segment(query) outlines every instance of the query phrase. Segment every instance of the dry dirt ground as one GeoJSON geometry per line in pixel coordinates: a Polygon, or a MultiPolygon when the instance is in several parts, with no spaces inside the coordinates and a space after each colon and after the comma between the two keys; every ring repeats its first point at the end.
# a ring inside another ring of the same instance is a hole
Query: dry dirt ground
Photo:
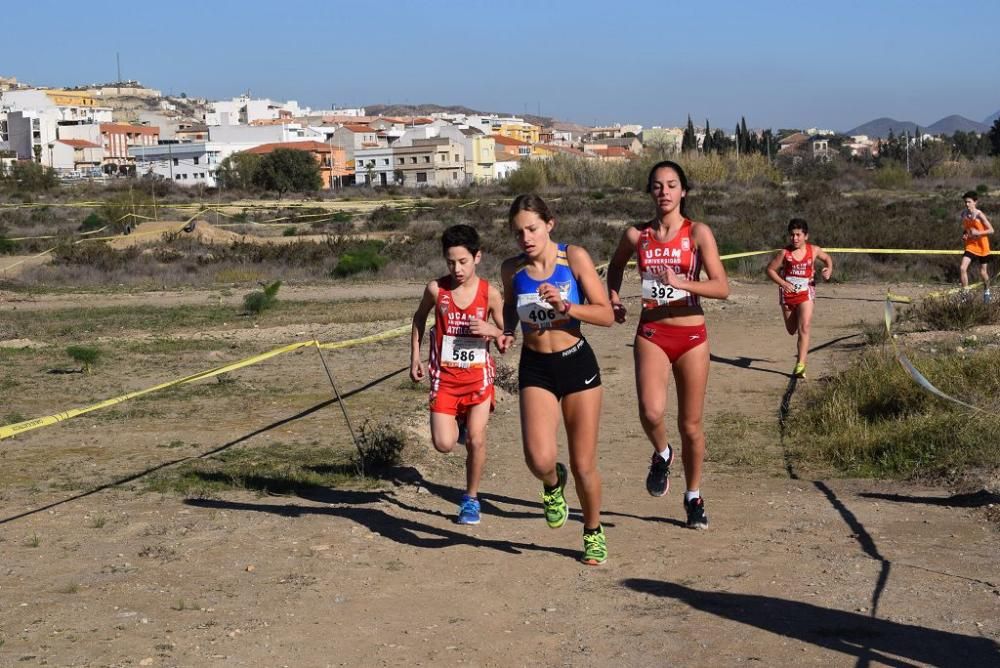
{"type": "MultiPolygon", "coordinates": [[[[406,339],[332,352],[326,356],[355,426],[368,418],[394,421],[411,434],[403,466],[374,484],[315,488],[280,497],[242,489],[195,495],[151,492],[147,481],[177,468],[172,462],[241,450],[261,453],[289,447],[349,446],[345,424],[314,350],[299,351],[234,373],[225,383],[209,381],[101,411],[0,443],[0,665],[117,666],[437,666],[1000,665],[1000,536],[985,511],[944,489],[866,480],[824,479],[784,466],[777,426],[777,412],[788,387],[795,341],[783,332],[772,285],[735,285],[733,299],[708,313],[713,360],[706,417],[711,453],[703,488],[712,527],[700,533],[682,527],[680,466],[666,498],[649,498],[643,486],[650,449],[637,423],[631,360],[632,325],[586,331],[601,360],[605,389],[600,456],[610,560],[600,568],[580,565],[580,515],[555,532],[541,518],[537,485],[522,462],[516,396],[503,395],[491,423],[481,526],[461,528],[452,522],[463,479],[463,457],[437,455],[428,444],[423,389],[408,388],[406,339]]],[[[92,374],[47,374],[56,356],[42,348],[1,357],[0,413],[34,417],[153,384],[308,336],[337,340],[400,324],[406,313],[398,306],[387,306],[384,321],[322,325],[246,323],[152,333],[136,328],[102,334],[102,343],[122,348],[92,374]],[[153,337],[160,347],[140,347],[153,337]]],[[[858,320],[879,321],[884,285],[822,287],[810,360],[811,379],[832,372],[859,352],[858,320]]],[[[0,318],[13,309],[31,309],[40,319],[70,305],[197,304],[228,300],[202,291],[147,295],[1,297],[0,318]]],[[[281,298],[323,301],[355,295],[416,301],[422,286],[415,284],[296,288],[281,298]]]]}

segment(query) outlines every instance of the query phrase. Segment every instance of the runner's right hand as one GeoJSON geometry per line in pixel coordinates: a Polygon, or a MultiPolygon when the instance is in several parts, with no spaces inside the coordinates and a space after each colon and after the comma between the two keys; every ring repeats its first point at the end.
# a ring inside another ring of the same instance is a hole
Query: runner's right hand
{"type": "Polygon", "coordinates": [[[422,362],[417,361],[412,363],[411,362],[410,377],[413,382],[420,382],[424,378],[425,374],[424,366],[422,362]]]}
{"type": "Polygon", "coordinates": [[[626,321],[627,311],[626,307],[620,302],[612,304],[612,306],[615,321],[618,323],[623,323],[626,321]]]}

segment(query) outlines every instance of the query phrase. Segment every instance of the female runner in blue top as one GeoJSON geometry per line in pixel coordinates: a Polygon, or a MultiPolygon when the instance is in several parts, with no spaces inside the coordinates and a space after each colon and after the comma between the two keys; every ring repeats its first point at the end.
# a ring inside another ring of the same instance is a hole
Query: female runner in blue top
{"type": "Polygon", "coordinates": [[[504,315],[507,328],[498,346],[505,351],[513,342],[516,331],[513,323],[520,321],[524,342],[519,367],[520,412],[524,453],[529,470],[544,484],[542,496],[545,518],[551,528],[563,527],[569,514],[564,495],[567,473],[565,465],[557,462],[557,434],[561,410],[567,434],[570,463],[584,518],[584,549],[581,561],[594,566],[607,560],[606,538],[600,521],[601,481],[597,466],[597,442],[602,399],[600,372],[594,353],[580,332],[580,322],[609,327],[614,320],[610,302],[588,253],[582,247],[557,243],[549,237],[556,223],[544,201],[536,195],[521,195],[512,202],[508,222],[523,253],[504,262],[501,270],[504,289],[504,315]]]}

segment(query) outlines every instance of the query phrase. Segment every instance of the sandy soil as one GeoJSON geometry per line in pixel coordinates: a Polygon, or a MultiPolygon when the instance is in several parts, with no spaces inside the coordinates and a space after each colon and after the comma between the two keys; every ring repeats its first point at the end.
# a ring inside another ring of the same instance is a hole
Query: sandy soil
{"type": "MultiPolygon", "coordinates": [[[[816,478],[784,467],[775,423],[793,360],[794,340],[784,334],[771,285],[737,285],[732,300],[709,311],[713,363],[706,423],[740,416],[759,426],[755,466],[725,464],[713,455],[703,487],[712,527],[700,533],[682,527],[680,466],[667,497],[651,499],[642,487],[650,450],[637,422],[631,364],[631,326],[587,331],[602,364],[605,389],[600,455],[610,562],[597,568],[580,565],[580,513],[559,531],[548,530],[541,516],[537,485],[521,458],[516,397],[504,395],[492,420],[481,526],[459,528],[452,520],[463,477],[463,457],[436,455],[427,441],[422,394],[405,389],[406,340],[329,354],[353,419],[382,412],[415,434],[405,465],[374,487],[318,489],[284,498],[234,490],[201,499],[143,491],[144,474],[171,462],[222,448],[279,448],[283,442],[340,439],[344,422],[335,406],[288,420],[330,393],[313,352],[237,372],[237,395],[164,396],[102,419],[98,413],[0,442],[4,484],[0,491],[0,665],[121,666],[461,666],[1000,665],[1000,540],[983,504],[945,490],[888,482],[816,478]]],[[[880,319],[882,286],[823,286],[818,303],[810,377],[832,371],[858,352],[857,321],[880,319]]],[[[97,374],[34,378],[0,394],[6,409],[32,416],[63,407],[71,392],[89,384],[94,399],[205,368],[208,357],[177,355],[158,368],[137,369],[126,379],[110,381],[97,374]]],[[[420,284],[347,288],[371,295],[418,297],[420,284]]],[[[142,300],[174,304],[213,298],[204,292],[143,295],[142,300]]],[[[43,310],[73,303],[70,295],[0,305],[43,310]]],[[[286,298],[330,297],[326,287],[283,290],[286,298]]],[[[137,297],[111,294],[100,303],[126,303],[137,297]]],[[[720,453],[740,443],[709,443],[720,453]]]]}

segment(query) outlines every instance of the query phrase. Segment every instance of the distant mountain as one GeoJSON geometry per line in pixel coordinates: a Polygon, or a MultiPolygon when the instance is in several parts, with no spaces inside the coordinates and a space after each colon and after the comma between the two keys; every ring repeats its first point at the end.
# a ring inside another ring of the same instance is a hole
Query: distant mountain
{"type": "Polygon", "coordinates": [[[897,136],[906,132],[914,134],[917,128],[917,124],[910,121],[901,121],[887,117],[883,117],[868,122],[858,126],[844,133],[849,136],[860,135],[866,135],[870,137],[885,138],[889,135],[890,130],[897,136]]]}
{"type": "Polygon", "coordinates": [[[998,119],[1000,119],[1000,109],[998,111],[984,119],[983,123],[988,126],[992,126],[993,123],[998,119]]]}
{"type": "Polygon", "coordinates": [[[957,131],[983,133],[989,131],[989,125],[983,124],[958,115],[952,115],[941,119],[933,124],[925,128],[920,129],[931,134],[937,135],[941,134],[950,135],[957,131]]]}
{"type": "Polygon", "coordinates": [[[957,131],[983,133],[989,130],[989,124],[979,123],[959,115],[952,115],[941,119],[930,125],[919,125],[911,121],[901,121],[886,117],[879,118],[860,125],[846,132],[847,136],[860,135],[868,135],[869,137],[886,138],[891,130],[896,136],[908,132],[912,135],[918,130],[922,133],[950,135],[957,131]]]}

